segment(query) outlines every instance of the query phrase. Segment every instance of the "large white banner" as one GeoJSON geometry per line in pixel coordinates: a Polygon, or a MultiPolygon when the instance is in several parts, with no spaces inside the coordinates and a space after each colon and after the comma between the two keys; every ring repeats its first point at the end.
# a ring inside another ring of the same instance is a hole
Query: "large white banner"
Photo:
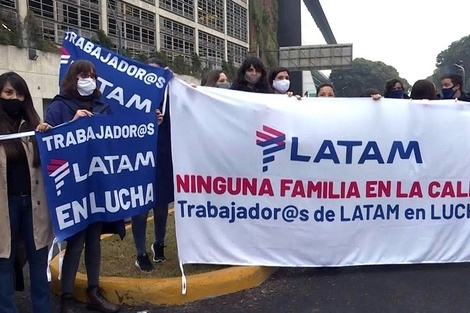
{"type": "Polygon", "coordinates": [[[175,179],[175,209],[179,258],[182,263],[212,263],[245,265],[292,266],[331,266],[470,261],[470,107],[466,103],[451,101],[415,101],[388,99],[376,101],[366,98],[310,98],[299,101],[282,95],[257,94],[212,88],[192,88],[177,80],[172,80],[171,87],[172,144],[175,179]]]}

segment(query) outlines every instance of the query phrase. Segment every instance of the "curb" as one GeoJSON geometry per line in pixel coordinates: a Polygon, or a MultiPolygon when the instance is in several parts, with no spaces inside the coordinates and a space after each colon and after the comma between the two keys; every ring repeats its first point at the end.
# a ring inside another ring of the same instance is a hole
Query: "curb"
{"type": "MultiPolygon", "coordinates": [[[[277,268],[253,266],[234,266],[227,268],[210,272],[186,276],[187,280],[187,292],[184,296],[181,292],[181,277],[167,278],[140,278],[118,277],[100,277],[100,287],[105,291],[107,299],[112,302],[117,303],[131,305],[153,304],[158,305],[175,305],[218,296],[256,287],[268,278],[277,270],[277,268]]],[[[87,279],[86,275],[78,272],[75,280],[74,297],[79,301],[86,302],[87,279]]],[[[51,288],[52,292],[57,295],[61,295],[61,284],[58,278],[58,255],[51,261],[51,271],[52,275],[51,288]]]]}

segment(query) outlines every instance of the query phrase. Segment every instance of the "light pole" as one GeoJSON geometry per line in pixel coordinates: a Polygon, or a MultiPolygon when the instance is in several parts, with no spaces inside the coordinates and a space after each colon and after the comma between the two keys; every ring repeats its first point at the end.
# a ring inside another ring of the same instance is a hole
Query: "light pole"
{"type": "MultiPolygon", "coordinates": [[[[463,83],[462,90],[464,89],[466,81],[465,69],[464,69],[463,65],[462,65],[455,63],[454,62],[454,66],[460,69],[462,74],[462,79],[463,83]]],[[[464,62],[461,60],[458,62],[462,64],[464,62]]]]}

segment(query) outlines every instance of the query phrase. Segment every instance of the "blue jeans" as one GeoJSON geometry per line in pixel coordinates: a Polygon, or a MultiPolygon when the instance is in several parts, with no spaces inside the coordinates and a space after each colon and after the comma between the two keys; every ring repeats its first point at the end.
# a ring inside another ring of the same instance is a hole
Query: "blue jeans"
{"type": "MultiPolygon", "coordinates": [[[[146,212],[132,217],[132,231],[134,239],[135,246],[138,254],[143,254],[147,252],[146,247],[146,231],[148,212],[146,212]]],[[[166,228],[168,213],[168,204],[160,205],[153,208],[154,216],[154,243],[159,244],[164,244],[164,241],[166,232],[166,228]]]]}
{"type": "Polygon", "coordinates": [[[14,301],[15,292],[14,281],[14,261],[16,257],[18,245],[18,240],[23,239],[25,243],[26,253],[30,271],[30,284],[32,307],[34,313],[47,312],[51,312],[50,293],[50,289],[47,277],[48,246],[38,250],[37,251],[34,241],[31,198],[30,196],[8,196],[11,236],[11,253],[9,258],[0,258],[0,313],[16,313],[17,311],[14,301]]]}

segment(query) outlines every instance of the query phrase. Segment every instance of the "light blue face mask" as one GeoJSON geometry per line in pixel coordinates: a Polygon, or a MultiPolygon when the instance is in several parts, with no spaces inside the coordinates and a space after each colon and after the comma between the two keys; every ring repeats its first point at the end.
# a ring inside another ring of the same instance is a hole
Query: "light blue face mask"
{"type": "Polygon", "coordinates": [[[227,82],[225,83],[221,83],[216,85],[217,88],[230,89],[231,85],[231,84],[227,82]]]}

